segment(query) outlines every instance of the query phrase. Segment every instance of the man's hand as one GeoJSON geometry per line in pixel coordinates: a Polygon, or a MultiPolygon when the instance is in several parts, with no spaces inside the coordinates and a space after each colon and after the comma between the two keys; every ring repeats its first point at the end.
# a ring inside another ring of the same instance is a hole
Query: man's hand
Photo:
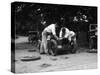
{"type": "Polygon", "coordinates": [[[54,37],[57,41],[59,38],[55,35],[54,36],[54,37]]]}

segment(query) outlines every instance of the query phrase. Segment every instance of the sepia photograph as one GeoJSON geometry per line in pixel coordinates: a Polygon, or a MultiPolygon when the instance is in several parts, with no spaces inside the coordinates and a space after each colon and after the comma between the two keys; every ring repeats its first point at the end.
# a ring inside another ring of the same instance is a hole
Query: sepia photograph
{"type": "Polygon", "coordinates": [[[98,39],[98,32],[97,13],[97,8],[99,7],[93,6],[74,5],[64,4],[57,4],[28,2],[12,2],[11,5],[11,72],[16,73],[33,73],[46,72],[63,71],[82,70],[93,69],[97,69],[98,65],[97,60],[98,49],[97,45],[98,39]]]}

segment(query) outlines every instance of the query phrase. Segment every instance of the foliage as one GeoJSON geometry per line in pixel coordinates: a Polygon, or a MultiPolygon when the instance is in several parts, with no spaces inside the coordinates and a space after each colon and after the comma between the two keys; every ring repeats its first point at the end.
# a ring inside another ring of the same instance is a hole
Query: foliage
{"type": "Polygon", "coordinates": [[[40,31],[40,32],[47,26],[52,23],[59,22],[61,22],[61,24],[67,27],[71,28],[75,27],[77,31],[77,27],[81,27],[82,24],[86,24],[87,23],[79,20],[81,18],[83,18],[83,14],[84,15],[86,16],[86,20],[88,20],[88,23],[97,23],[97,8],[95,7],[80,6],[62,5],[45,4],[35,3],[30,3],[18,2],[14,2],[16,3],[12,3],[12,8],[15,8],[11,10],[15,11],[15,15],[14,13],[15,19],[16,33],[19,34],[24,33],[26,34],[27,32],[32,30],[33,31],[40,31]],[[74,19],[75,19],[76,16],[77,18],[80,17],[79,19],[78,18],[76,22],[74,19]],[[78,25],[75,24],[77,23],[78,25]]]}

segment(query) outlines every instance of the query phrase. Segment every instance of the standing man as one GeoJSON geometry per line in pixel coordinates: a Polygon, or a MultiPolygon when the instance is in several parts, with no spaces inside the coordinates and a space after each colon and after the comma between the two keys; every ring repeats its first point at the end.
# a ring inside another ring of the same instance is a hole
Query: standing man
{"type": "Polygon", "coordinates": [[[51,24],[44,29],[42,33],[42,40],[40,48],[40,52],[41,54],[44,53],[48,53],[47,42],[48,35],[51,34],[55,37],[54,38],[58,39],[58,37],[56,35],[56,31],[55,31],[58,26],[57,23],[55,24],[51,24]]]}

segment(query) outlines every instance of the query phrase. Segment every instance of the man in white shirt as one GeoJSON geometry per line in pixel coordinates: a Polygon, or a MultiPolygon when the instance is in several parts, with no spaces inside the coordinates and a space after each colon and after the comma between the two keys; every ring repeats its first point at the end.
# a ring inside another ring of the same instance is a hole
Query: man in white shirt
{"type": "Polygon", "coordinates": [[[42,40],[40,48],[40,53],[48,53],[47,43],[48,35],[48,34],[52,34],[57,40],[58,38],[56,35],[56,31],[55,30],[58,25],[56,24],[51,24],[45,28],[42,33],[42,40]]]}
{"type": "Polygon", "coordinates": [[[69,42],[74,41],[75,45],[76,43],[76,35],[72,30],[71,32],[68,28],[62,27],[60,31],[59,37],[61,38],[59,39],[67,38],[69,42]]]}

